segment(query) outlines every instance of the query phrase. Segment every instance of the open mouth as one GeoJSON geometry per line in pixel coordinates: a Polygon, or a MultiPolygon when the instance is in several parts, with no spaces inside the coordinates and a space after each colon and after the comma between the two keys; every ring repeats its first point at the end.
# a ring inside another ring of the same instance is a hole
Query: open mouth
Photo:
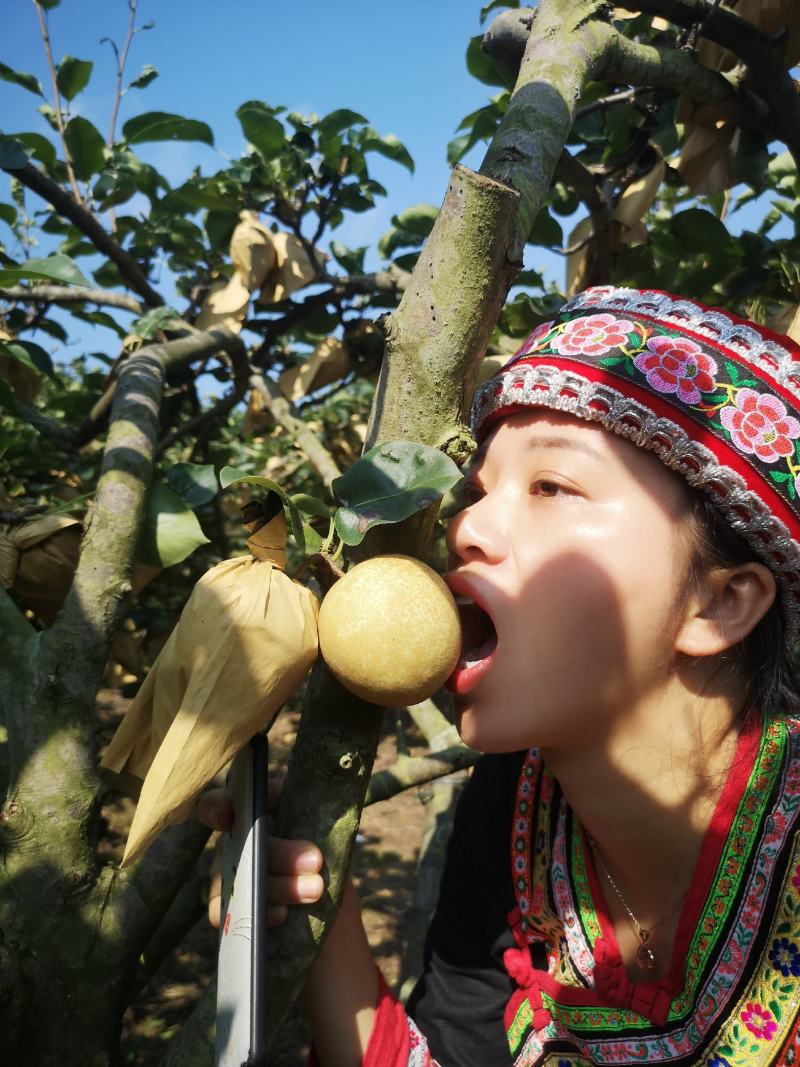
{"type": "Polygon", "coordinates": [[[458,595],[455,597],[461,620],[462,636],[462,647],[458,664],[445,685],[452,693],[461,694],[470,690],[490,667],[498,644],[498,638],[495,626],[489,614],[469,597],[458,595]]]}

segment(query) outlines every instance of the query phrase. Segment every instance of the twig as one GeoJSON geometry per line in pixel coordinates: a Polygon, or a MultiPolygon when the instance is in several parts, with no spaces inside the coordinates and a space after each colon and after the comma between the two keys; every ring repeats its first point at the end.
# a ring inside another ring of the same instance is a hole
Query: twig
{"type": "Polygon", "coordinates": [[[73,168],[65,136],[65,127],[61,110],[60,95],[57,82],[57,72],[52,52],[47,23],[47,15],[43,5],[33,0],[45,49],[51,80],[54,97],[54,107],[57,125],[63,149],[65,165],[73,195],[78,204],[82,206],[83,202],[73,168]]]}
{"type": "Polygon", "coordinates": [[[334,479],[340,476],[340,471],[330,454],[307,424],[297,416],[294,406],[280,391],[275,383],[265,375],[254,373],[250,379],[251,386],[259,395],[275,420],[293,438],[325,485],[329,486],[334,479]]]}
{"type": "Polygon", "coordinates": [[[123,250],[92,214],[68,192],[33,165],[27,164],[17,169],[6,167],[2,168],[48,202],[62,215],[70,220],[91,240],[95,247],[116,265],[124,281],[141,296],[149,307],[163,306],[164,300],[150,285],[145,275],[133,258],[123,250]]]}
{"type": "Polygon", "coordinates": [[[602,110],[620,103],[628,102],[645,93],[653,91],[649,87],[642,86],[623,90],[609,94],[577,109],[575,115],[576,120],[584,117],[598,110],[602,110]]]}
{"type": "Polygon", "coordinates": [[[566,184],[570,186],[589,211],[592,224],[592,232],[586,240],[564,250],[567,256],[575,253],[588,244],[592,245],[585,273],[581,278],[581,288],[610,281],[612,258],[612,210],[603,198],[593,175],[581,162],[565,149],[560,157],[556,172],[566,184]]]}
{"type": "Polygon", "coordinates": [[[141,302],[126,294],[114,292],[109,290],[67,286],[46,285],[17,286],[0,289],[0,299],[62,304],[85,303],[92,303],[102,306],[110,306],[133,312],[140,316],[146,309],[141,302]]]}
{"type": "Polygon", "coordinates": [[[471,766],[478,760],[481,754],[463,744],[449,746],[444,750],[426,755],[401,759],[391,766],[372,775],[368,788],[364,806],[388,799],[408,789],[434,780],[471,766]]]}
{"type": "Polygon", "coordinates": [[[115,130],[118,113],[123,93],[122,82],[129,49],[136,32],[135,24],[138,0],[128,0],[130,15],[129,23],[121,54],[121,56],[114,41],[110,37],[106,39],[114,51],[117,62],[117,69],[115,85],[115,93],[110,120],[107,144],[109,149],[113,148],[115,137],[115,130]]]}

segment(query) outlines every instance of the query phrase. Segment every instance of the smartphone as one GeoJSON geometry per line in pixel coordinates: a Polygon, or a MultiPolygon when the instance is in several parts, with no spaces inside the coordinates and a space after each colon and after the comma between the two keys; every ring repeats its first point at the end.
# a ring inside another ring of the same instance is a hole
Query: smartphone
{"type": "Polygon", "coordinates": [[[266,736],[258,733],[232,761],[226,784],[233,800],[234,818],[231,829],[223,834],[221,918],[218,963],[217,1017],[215,1056],[216,1067],[264,1067],[266,1061],[267,1003],[267,839],[268,746],[266,736]]]}

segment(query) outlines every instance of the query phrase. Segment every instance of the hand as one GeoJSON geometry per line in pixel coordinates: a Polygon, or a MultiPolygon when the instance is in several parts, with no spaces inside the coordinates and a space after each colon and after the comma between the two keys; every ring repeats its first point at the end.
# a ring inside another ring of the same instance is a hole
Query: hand
{"type": "MultiPolygon", "coordinates": [[[[311,841],[289,840],[270,836],[268,847],[269,874],[268,881],[268,926],[276,926],[287,918],[289,905],[312,903],[320,899],[324,888],[320,872],[322,868],[322,852],[311,841]]],[[[206,791],[199,799],[196,814],[199,820],[214,830],[227,830],[233,821],[233,808],[230,796],[224,788],[206,791]]],[[[211,875],[208,912],[211,925],[219,928],[221,916],[221,863],[222,841],[221,837],[217,844],[211,875]]],[[[272,816],[277,813],[283,785],[282,781],[269,778],[268,810],[272,816]]]]}

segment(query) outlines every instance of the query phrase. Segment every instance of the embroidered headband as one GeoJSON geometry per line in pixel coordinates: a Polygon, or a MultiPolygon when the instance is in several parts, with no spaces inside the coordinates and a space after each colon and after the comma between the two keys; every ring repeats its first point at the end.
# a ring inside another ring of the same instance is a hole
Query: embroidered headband
{"type": "Polygon", "coordinates": [[[670,468],[682,474],[691,485],[708,493],[733,529],[749,543],[757,556],[776,574],[787,624],[787,641],[794,641],[800,632],[800,349],[792,340],[726,312],[655,290],[619,289],[603,285],[574,296],[562,309],[558,319],[539,325],[509,362],[477,390],[470,415],[473,432],[480,442],[498,419],[531,406],[563,411],[596,423],[655,453],[670,468]]]}

